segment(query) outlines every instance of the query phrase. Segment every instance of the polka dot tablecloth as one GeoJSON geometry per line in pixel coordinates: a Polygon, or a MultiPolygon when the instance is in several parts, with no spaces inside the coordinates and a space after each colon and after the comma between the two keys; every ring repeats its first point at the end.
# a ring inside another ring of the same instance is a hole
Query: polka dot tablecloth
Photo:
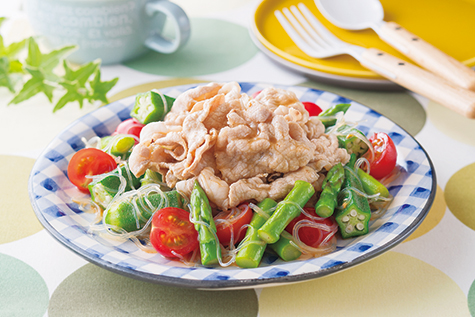
{"type": "MultiPolygon", "coordinates": [[[[264,288],[222,291],[204,291],[159,285],[122,276],[91,264],[55,240],[39,223],[30,204],[27,185],[29,174],[37,157],[55,136],[71,123],[94,109],[94,105],[86,105],[81,109],[72,103],[53,115],[52,106],[44,96],[39,95],[18,105],[7,105],[12,95],[0,86],[0,126],[1,132],[0,167],[0,316],[294,316],[469,316],[475,312],[475,121],[466,119],[425,98],[402,90],[389,92],[344,88],[313,81],[280,66],[266,57],[252,42],[247,28],[257,1],[231,0],[177,0],[191,18],[192,35],[187,45],[176,54],[166,55],[151,52],[135,60],[119,65],[101,67],[104,80],[119,76],[119,81],[109,94],[109,100],[113,101],[152,89],[194,83],[216,81],[264,82],[287,85],[300,85],[329,91],[366,105],[394,121],[416,138],[428,153],[437,173],[437,191],[431,210],[418,229],[402,243],[380,256],[339,273],[300,283],[264,288]]],[[[1,3],[0,11],[15,17],[5,37],[6,41],[26,36],[31,32],[23,15],[20,1],[18,6],[1,3]]]]}

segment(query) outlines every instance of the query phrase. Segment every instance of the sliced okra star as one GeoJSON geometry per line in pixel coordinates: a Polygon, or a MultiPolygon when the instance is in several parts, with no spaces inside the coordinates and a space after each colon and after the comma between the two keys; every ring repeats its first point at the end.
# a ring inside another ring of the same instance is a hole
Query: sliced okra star
{"type": "Polygon", "coordinates": [[[145,93],[140,93],[136,95],[135,103],[130,115],[141,123],[144,124],[163,120],[164,116],[170,111],[175,100],[174,98],[170,97],[159,92],[149,91],[145,93]]]}
{"type": "Polygon", "coordinates": [[[336,215],[335,220],[339,226],[341,235],[344,239],[365,234],[368,233],[369,227],[369,221],[371,216],[371,212],[368,199],[359,193],[364,192],[362,184],[355,170],[352,168],[356,155],[351,153],[350,162],[345,167],[345,177],[339,197],[339,205],[340,207],[336,215]]]}
{"type": "Polygon", "coordinates": [[[346,211],[339,213],[335,219],[339,225],[342,237],[345,238],[362,235],[368,233],[369,227],[369,222],[371,215],[371,213],[361,211],[356,208],[348,208],[346,211]]]}
{"type": "Polygon", "coordinates": [[[353,153],[359,158],[368,151],[369,147],[362,139],[366,137],[362,132],[355,128],[345,125],[337,129],[337,132],[343,133],[337,137],[339,143],[339,147],[346,149],[349,154],[353,153]]]}

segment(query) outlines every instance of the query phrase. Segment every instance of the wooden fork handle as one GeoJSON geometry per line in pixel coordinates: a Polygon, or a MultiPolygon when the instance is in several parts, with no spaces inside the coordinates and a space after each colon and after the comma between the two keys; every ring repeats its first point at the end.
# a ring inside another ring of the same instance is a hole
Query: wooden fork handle
{"type": "Polygon", "coordinates": [[[426,97],[466,117],[473,119],[475,118],[475,92],[460,87],[417,66],[402,60],[390,54],[377,49],[370,48],[364,51],[360,59],[360,63],[364,66],[400,85],[408,89],[426,97]]]}
{"type": "Polygon", "coordinates": [[[461,87],[475,91],[475,71],[465,65],[402,27],[398,24],[394,22],[387,22],[382,25],[378,31],[381,38],[405,55],[421,66],[434,73],[461,87]]]}

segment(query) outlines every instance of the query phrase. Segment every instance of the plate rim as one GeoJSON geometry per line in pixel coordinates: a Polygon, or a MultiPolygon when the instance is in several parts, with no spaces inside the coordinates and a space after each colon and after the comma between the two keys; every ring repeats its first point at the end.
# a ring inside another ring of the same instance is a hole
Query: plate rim
{"type": "MultiPolygon", "coordinates": [[[[38,159],[43,157],[52,144],[65,132],[72,126],[76,124],[90,114],[110,105],[134,97],[129,96],[105,105],[82,116],[71,123],[55,136],[38,157],[31,171],[28,182],[29,199],[36,216],[42,225],[50,235],[63,245],[89,262],[110,271],[139,280],[171,286],[205,290],[247,289],[302,282],[337,273],[373,259],[398,245],[418,228],[427,215],[435,199],[437,184],[435,168],[427,152],[415,138],[403,128],[393,121],[385,116],[365,105],[350,99],[357,104],[372,110],[380,116],[388,120],[407,134],[419,147],[428,163],[431,173],[432,181],[430,194],[420,212],[410,225],[389,242],[352,260],[316,271],[287,276],[276,277],[221,280],[186,279],[179,277],[173,277],[139,271],[118,265],[93,255],[70,241],[55,229],[45,217],[40,208],[36,206],[32,180],[37,169],[38,159]]],[[[328,92],[324,90],[298,85],[273,84],[266,82],[260,82],[239,81],[239,85],[246,84],[288,87],[287,89],[294,87],[315,91],[328,92]]],[[[160,89],[169,89],[181,87],[190,87],[207,84],[201,82],[194,84],[189,84],[166,87],[160,89]]],[[[340,94],[331,93],[340,98],[340,94]]]]}

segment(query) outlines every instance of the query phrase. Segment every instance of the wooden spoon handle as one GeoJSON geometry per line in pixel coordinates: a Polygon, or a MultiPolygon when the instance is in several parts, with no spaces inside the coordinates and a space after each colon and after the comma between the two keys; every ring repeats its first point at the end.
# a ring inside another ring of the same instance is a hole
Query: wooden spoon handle
{"type": "Polygon", "coordinates": [[[364,51],[359,60],[362,65],[370,69],[396,83],[408,89],[426,97],[466,117],[473,119],[475,118],[475,92],[462,88],[415,65],[402,60],[390,54],[374,48],[371,48],[364,51]]]}
{"type": "Polygon", "coordinates": [[[475,91],[475,71],[440,50],[417,36],[408,31],[395,22],[386,22],[379,27],[378,34],[382,39],[421,66],[434,73],[463,88],[475,91]]]}

